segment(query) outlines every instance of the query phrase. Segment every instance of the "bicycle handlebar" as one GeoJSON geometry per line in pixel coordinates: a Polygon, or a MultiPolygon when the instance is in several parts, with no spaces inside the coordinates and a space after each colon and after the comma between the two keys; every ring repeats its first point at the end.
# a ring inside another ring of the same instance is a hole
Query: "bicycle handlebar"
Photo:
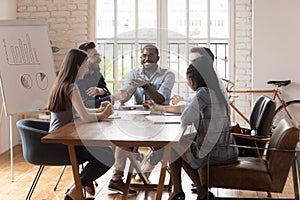
{"type": "Polygon", "coordinates": [[[225,82],[225,87],[227,91],[231,89],[235,86],[235,83],[227,79],[222,78],[221,80],[224,82],[225,82]]]}
{"type": "Polygon", "coordinates": [[[227,79],[223,78],[221,80],[229,84],[234,85],[235,85],[235,83],[227,79]]]}

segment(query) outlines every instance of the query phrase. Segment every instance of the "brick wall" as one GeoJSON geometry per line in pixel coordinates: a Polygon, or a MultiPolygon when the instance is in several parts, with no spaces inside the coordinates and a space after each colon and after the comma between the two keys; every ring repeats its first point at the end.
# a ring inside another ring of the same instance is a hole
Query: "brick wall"
{"type": "Polygon", "coordinates": [[[58,53],[54,54],[54,60],[56,68],[59,68],[61,62],[64,56],[69,49],[78,47],[79,44],[87,40],[88,36],[88,14],[89,0],[17,0],[17,19],[28,19],[33,18],[46,19],[49,25],[49,36],[51,41],[53,45],[58,47],[61,49],[58,53]]]}
{"type": "MultiPolygon", "coordinates": [[[[236,9],[235,16],[235,64],[234,64],[236,88],[241,89],[250,89],[252,85],[252,78],[251,80],[252,72],[252,40],[252,0],[236,0],[235,11],[236,9]]],[[[235,104],[248,118],[250,115],[252,103],[252,95],[246,94],[238,94],[239,98],[235,99],[235,104]]],[[[235,116],[238,123],[243,122],[239,116],[235,116]]]]}

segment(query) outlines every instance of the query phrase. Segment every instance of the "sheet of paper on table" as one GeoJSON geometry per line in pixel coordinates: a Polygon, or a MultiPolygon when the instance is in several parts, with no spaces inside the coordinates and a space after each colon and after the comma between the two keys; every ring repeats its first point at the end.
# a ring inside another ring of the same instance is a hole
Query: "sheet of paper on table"
{"type": "Polygon", "coordinates": [[[153,123],[156,124],[180,124],[181,122],[181,116],[176,115],[174,116],[160,116],[157,115],[153,116],[147,116],[145,117],[153,123]]]}
{"type": "Polygon", "coordinates": [[[174,113],[164,112],[163,114],[166,116],[180,116],[181,114],[174,113]]]}
{"type": "Polygon", "coordinates": [[[131,110],[126,112],[128,113],[126,114],[135,114],[144,115],[148,115],[152,112],[149,110],[131,110]]]}
{"type": "Polygon", "coordinates": [[[108,119],[120,119],[121,117],[118,113],[114,113],[107,118],[108,119]]]}

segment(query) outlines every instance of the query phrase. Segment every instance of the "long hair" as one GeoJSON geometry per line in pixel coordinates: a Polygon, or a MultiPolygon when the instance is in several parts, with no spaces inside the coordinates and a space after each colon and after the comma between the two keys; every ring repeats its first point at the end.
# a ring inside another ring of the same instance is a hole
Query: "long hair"
{"type": "Polygon", "coordinates": [[[193,65],[194,64],[190,64],[187,69],[186,73],[187,77],[193,80],[193,81],[196,85],[196,89],[200,87],[207,87],[207,86],[203,78],[199,72],[193,65]]]}
{"type": "Polygon", "coordinates": [[[205,56],[202,55],[194,60],[189,66],[186,73],[188,77],[192,79],[196,84],[196,89],[200,87],[206,87],[214,91],[218,99],[221,103],[227,104],[227,100],[223,93],[221,88],[219,84],[219,79],[213,67],[213,61],[211,57],[205,56]]]}
{"type": "Polygon", "coordinates": [[[66,106],[66,99],[70,85],[75,82],[78,73],[78,69],[87,58],[87,54],[83,51],[78,49],[71,49],[67,54],[64,59],[61,66],[60,71],[55,81],[50,93],[48,101],[47,109],[51,111],[52,112],[60,112],[65,110],[66,106]]]}

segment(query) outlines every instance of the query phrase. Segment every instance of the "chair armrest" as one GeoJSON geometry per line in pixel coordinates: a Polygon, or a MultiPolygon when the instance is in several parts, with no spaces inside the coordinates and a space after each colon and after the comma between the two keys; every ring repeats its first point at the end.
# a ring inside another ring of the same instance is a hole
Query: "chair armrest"
{"type": "Polygon", "coordinates": [[[273,148],[263,147],[255,147],[240,145],[231,144],[228,146],[233,147],[243,148],[252,149],[257,150],[255,149],[264,150],[273,151],[288,152],[300,152],[300,150],[284,149],[273,148]]]}
{"type": "Polygon", "coordinates": [[[250,140],[255,141],[264,142],[266,143],[270,141],[270,138],[264,138],[254,137],[250,135],[238,133],[232,133],[233,137],[236,138],[241,138],[250,140]]]}

